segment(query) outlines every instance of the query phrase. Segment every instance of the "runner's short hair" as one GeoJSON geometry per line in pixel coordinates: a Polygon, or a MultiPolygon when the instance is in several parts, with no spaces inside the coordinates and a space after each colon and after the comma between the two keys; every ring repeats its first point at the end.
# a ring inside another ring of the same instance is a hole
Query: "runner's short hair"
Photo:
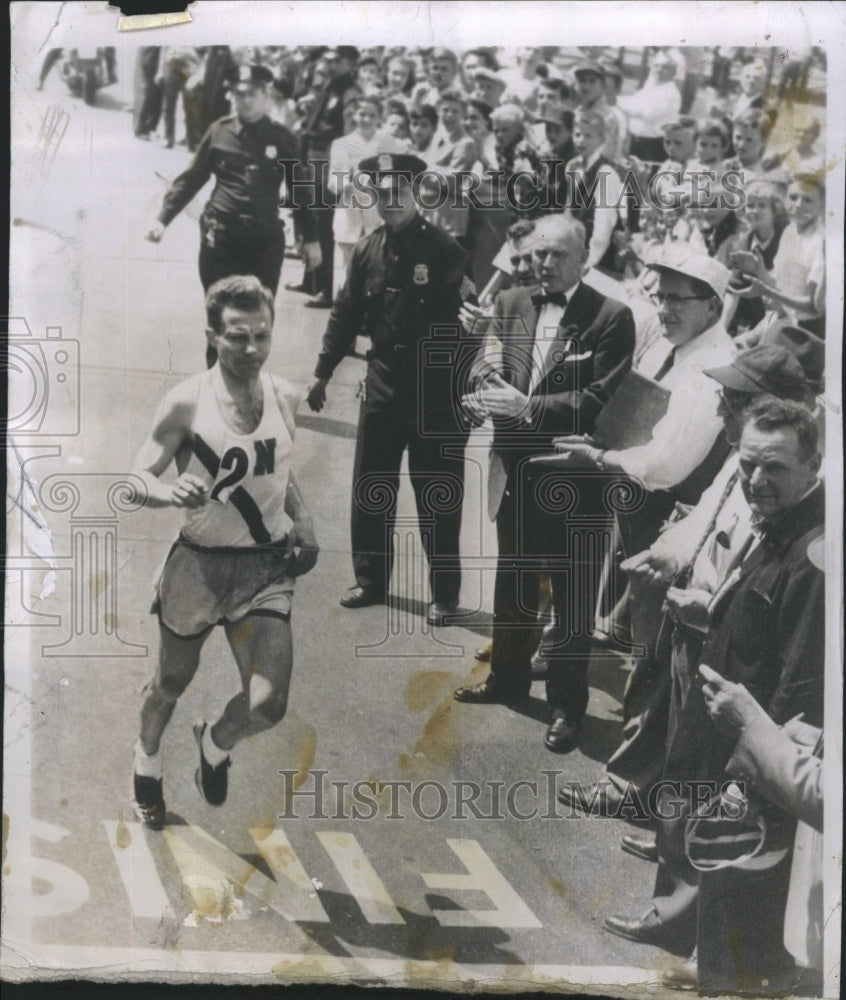
{"type": "Polygon", "coordinates": [[[225,308],[233,308],[245,311],[258,311],[263,306],[268,307],[272,320],[275,315],[274,298],[270,290],[263,285],[256,276],[248,275],[233,275],[216,281],[208,290],[205,302],[208,326],[218,334],[221,330],[221,321],[222,313],[225,308]]]}

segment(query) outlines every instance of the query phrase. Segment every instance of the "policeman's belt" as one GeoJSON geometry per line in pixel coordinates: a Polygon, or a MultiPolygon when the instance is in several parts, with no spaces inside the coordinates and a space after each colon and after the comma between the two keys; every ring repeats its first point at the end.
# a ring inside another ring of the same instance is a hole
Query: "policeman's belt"
{"type": "Polygon", "coordinates": [[[367,360],[379,360],[390,365],[403,364],[407,364],[415,362],[417,357],[417,353],[413,348],[408,345],[402,344],[388,344],[376,346],[367,352],[367,360]]]}
{"type": "Polygon", "coordinates": [[[269,228],[280,223],[276,210],[259,213],[241,213],[221,210],[213,207],[206,208],[206,214],[223,224],[245,228],[264,227],[269,228]]]}

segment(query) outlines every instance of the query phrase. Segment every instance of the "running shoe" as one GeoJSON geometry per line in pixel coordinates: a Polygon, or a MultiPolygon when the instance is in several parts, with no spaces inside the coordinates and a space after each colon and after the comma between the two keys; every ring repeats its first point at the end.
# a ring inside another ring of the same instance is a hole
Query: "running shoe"
{"type": "Polygon", "coordinates": [[[163,783],[161,778],[157,779],[133,773],[133,786],[134,796],[133,807],[137,816],[146,827],[152,830],[159,831],[165,827],[166,810],[163,795],[163,783]]]}
{"type": "Polygon", "coordinates": [[[208,724],[204,721],[200,721],[195,724],[193,729],[200,753],[200,764],[195,773],[195,780],[198,789],[209,804],[215,806],[221,806],[226,800],[228,788],[228,770],[232,761],[229,756],[217,766],[212,766],[204,756],[202,743],[203,735],[208,724]]]}

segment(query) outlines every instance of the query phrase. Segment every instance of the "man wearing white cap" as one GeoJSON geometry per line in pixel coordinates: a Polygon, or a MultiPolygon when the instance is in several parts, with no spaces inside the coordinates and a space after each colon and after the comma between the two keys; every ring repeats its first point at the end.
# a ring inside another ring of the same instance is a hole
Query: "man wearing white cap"
{"type": "MultiPolygon", "coordinates": [[[[661,383],[670,393],[667,412],[653,427],[651,438],[646,444],[620,451],[603,451],[590,443],[567,440],[560,448],[571,455],[571,463],[626,473],[636,479],[658,500],[654,529],[645,526],[650,543],[661,520],[673,508],[673,492],[687,486],[696,487],[688,480],[707,461],[723,427],[718,411],[719,395],[717,383],[703,377],[704,369],[730,364],[733,344],[719,317],[731,272],[715,260],[682,244],[668,244],[646,264],[658,273],[658,288],[652,293],[663,334],[646,349],[636,365],[640,373],[661,383]]],[[[721,456],[712,471],[716,473],[725,455],[721,456]]],[[[711,481],[706,478],[698,492],[711,481]]]]}

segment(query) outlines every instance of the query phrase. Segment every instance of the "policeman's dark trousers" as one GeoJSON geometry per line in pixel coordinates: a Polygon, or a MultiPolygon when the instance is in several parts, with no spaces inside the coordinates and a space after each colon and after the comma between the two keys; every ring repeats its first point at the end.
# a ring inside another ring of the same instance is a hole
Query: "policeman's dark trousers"
{"type": "Polygon", "coordinates": [[[315,192],[314,203],[309,209],[317,230],[317,239],[320,245],[322,262],[319,267],[314,269],[313,290],[315,294],[323,293],[331,300],[333,292],[334,254],[334,235],[333,231],[334,211],[334,196],[328,186],[328,160],[314,160],[315,178],[315,192]]]}
{"type": "Polygon", "coordinates": [[[530,660],[540,641],[542,624],[539,620],[539,576],[548,575],[551,583],[554,624],[544,635],[541,651],[548,664],[546,696],[553,713],[576,721],[585,716],[589,693],[587,674],[592,639],[598,583],[605,551],[613,538],[613,518],[603,510],[594,485],[583,482],[584,477],[572,477],[577,512],[594,511],[590,525],[582,524],[568,511],[555,510],[556,488],[546,489],[544,481],[523,469],[521,486],[516,473],[511,473],[496,520],[499,551],[494,593],[494,620],[490,683],[498,689],[519,695],[528,693],[531,683],[530,660]]]}
{"type": "MultiPolygon", "coordinates": [[[[199,256],[199,272],[204,291],[220,279],[234,275],[253,275],[276,296],[284,255],[285,245],[284,224],[275,218],[262,225],[247,225],[218,214],[206,208],[200,220],[201,240],[199,256]]],[[[217,355],[213,348],[208,346],[206,356],[207,366],[213,365],[217,355]]]]}
{"type": "Polygon", "coordinates": [[[174,146],[176,121],[176,109],[178,97],[183,90],[188,77],[182,72],[176,71],[163,76],[163,114],[166,143],[170,146],[174,146]]]}
{"type": "MultiPolygon", "coordinates": [[[[443,439],[420,435],[415,414],[408,407],[377,410],[364,401],[361,407],[354,467],[351,527],[353,565],[357,585],[381,595],[387,595],[393,565],[395,528],[400,543],[407,552],[406,531],[396,525],[396,508],[403,451],[408,450],[408,467],[417,507],[419,535],[428,560],[431,600],[450,605],[458,603],[461,581],[459,546],[464,484],[464,440],[457,437],[444,444],[443,439]]],[[[412,595],[425,603],[426,597],[421,594],[412,595]]]]}

